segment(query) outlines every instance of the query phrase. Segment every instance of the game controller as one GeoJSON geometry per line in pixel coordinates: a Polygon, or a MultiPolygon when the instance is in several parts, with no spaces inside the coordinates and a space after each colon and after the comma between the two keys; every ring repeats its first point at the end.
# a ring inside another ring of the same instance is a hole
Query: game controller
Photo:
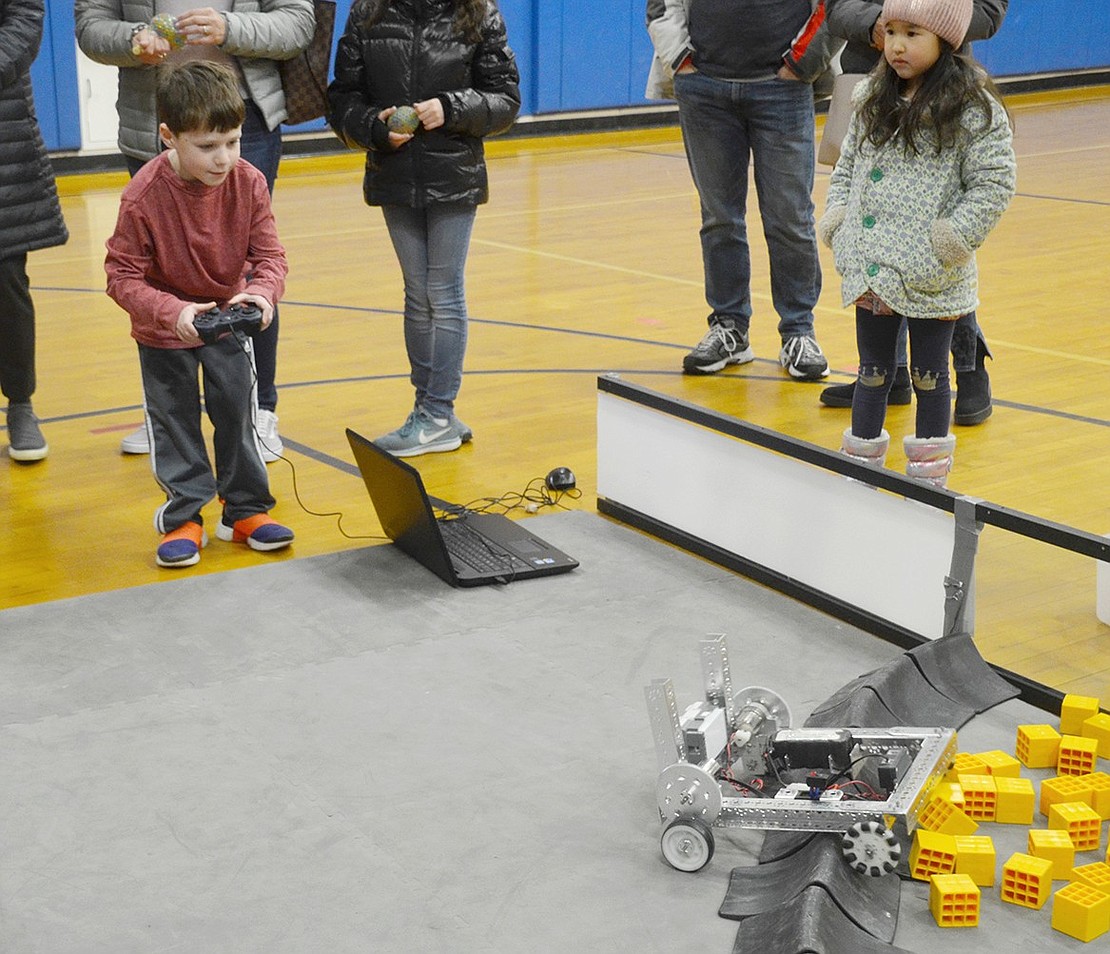
{"type": "Polygon", "coordinates": [[[240,332],[253,335],[262,329],[262,311],[248,301],[230,306],[224,310],[217,308],[199,314],[194,317],[193,324],[198,335],[205,344],[211,344],[228,335],[240,332]]]}

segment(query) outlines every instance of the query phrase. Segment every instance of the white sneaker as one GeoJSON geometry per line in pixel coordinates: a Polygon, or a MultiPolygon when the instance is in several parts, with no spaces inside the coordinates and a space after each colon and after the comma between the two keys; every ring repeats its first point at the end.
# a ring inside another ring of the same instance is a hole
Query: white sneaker
{"type": "Polygon", "coordinates": [[[148,434],[145,423],[133,432],[122,439],[120,447],[121,453],[138,455],[145,454],[149,454],[150,450],[148,434]]]}
{"type": "Polygon", "coordinates": [[[257,412],[256,429],[261,446],[263,460],[268,463],[278,460],[285,449],[278,433],[278,418],[275,412],[265,409],[259,408],[257,412]]]}

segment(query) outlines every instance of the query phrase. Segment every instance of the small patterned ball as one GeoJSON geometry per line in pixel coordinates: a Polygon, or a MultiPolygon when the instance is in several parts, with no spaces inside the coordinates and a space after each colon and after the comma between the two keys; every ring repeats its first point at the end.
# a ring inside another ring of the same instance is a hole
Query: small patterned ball
{"type": "Polygon", "coordinates": [[[401,106],[387,119],[387,127],[392,132],[404,134],[410,134],[415,132],[420,123],[416,110],[410,106],[401,106]]]}
{"type": "Polygon", "coordinates": [[[151,28],[160,36],[169,42],[172,48],[178,49],[186,45],[186,36],[178,30],[176,18],[168,14],[158,14],[151,21],[151,28]]]}

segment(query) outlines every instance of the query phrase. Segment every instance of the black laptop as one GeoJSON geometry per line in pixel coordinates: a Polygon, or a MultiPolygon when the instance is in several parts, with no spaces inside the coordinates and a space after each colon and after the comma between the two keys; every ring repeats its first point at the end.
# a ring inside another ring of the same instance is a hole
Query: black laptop
{"type": "Polygon", "coordinates": [[[398,547],[451,585],[465,587],[509,582],[530,577],[546,576],[566,572],[578,566],[578,562],[502,514],[464,513],[436,518],[419,471],[348,428],[346,432],[355,460],[363,478],[383,530],[398,547]]]}

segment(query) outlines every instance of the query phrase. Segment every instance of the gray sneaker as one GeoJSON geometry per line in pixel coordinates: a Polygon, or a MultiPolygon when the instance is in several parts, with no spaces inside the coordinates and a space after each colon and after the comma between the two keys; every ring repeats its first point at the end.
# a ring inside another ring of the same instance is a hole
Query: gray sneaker
{"type": "Polygon", "coordinates": [[[816,340],[812,335],[799,335],[786,338],[780,352],[780,364],[792,377],[803,380],[816,380],[828,376],[828,362],[816,340]]]}
{"type": "Polygon", "coordinates": [[[43,436],[30,402],[9,404],[7,411],[7,421],[9,444],[8,453],[11,458],[18,461],[29,462],[41,460],[47,456],[48,446],[43,436]]]}
{"type": "Polygon", "coordinates": [[[693,350],[683,358],[683,371],[687,374],[711,374],[721,370],[729,364],[742,364],[750,362],[754,359],[754,353],[750,346],[748,334],[740,331],[730,324],[717,322],[712,324],[703,338],[693,350]]]}
{"type": "Polygon", "coordinates": [[[456,431],[460,438],[461,443],[467,443],[471,441],[473,437],[473,432],[471,428],[463,422],[452,412],[450,418],[450,422],[452,426],[456,431]]]}
{"type": "Polygon", "coordinates": [[[434,418],[419,407],[411,413],[400,428],[376,439],[375,442],[380,448],[397,457],[406,457],[422,455],[427,453],[448,452],[457,449],[462,443],[461,433],[450,419],[434,418]]]}

